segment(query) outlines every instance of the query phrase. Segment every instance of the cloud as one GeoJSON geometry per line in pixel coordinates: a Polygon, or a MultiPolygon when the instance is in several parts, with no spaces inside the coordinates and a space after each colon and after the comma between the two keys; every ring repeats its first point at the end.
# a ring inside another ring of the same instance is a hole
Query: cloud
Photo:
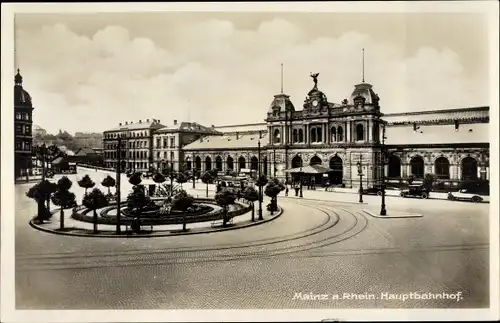
{"type": "Polygon", "coordinates": [[[56,131],[61,128],[70,131],[103,131],[122,122],[154,117],[162,120],[163,124],[169,124],[175,119],[196,121],[205,125],[262,122],[274,95],[280,91],[280,63],[285,65],[284,80],[285,92],[290,94],[296,109],[301,109],[304,98],[312,85],[309,72],[320,72],[319,86],[331,102],[338,102],[350,96],[354,85],[361,81],[361,49],[365,47],[365,77],[379,95],[383,112],[400,112],[420,110],[452,108],[488,104],[484,80],[475,79],[472,72],[465,70],[459,55],[448,47],[437,48],[421,46],[417,51],[408,53],[404,43],[383,42],[363,33],[348,31],[336,38],[307,34],[302,26],[283,19],[266,20],[253,30],[237,29],[231,21],[211,19],[181,25],[164,31],[170,41],[160,48],[158,39],[143,37],[131,37],[134,26],[108,26],[89,36],[80,35],[61,24],[43,26],[36,30],[20,29],[17,34],[17,53],[26,88],[32,95],[35,108],[35,122],[50,131],[56,131]]]}

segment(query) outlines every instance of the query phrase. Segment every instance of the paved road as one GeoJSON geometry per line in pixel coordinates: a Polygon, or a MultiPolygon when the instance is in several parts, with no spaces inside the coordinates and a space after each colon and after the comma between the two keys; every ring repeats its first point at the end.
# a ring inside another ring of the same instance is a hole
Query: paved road
{"type": "MultiPolygon", "coordinates": [[[[30,185],[16,185],[16,307],[20,309],[161,309],[341,308],[488,307],[489,248],[488,205],[434,200],[386,199],[389,212],[409,211],[424,214],[423,218],[386,219],[372,218],[361,209],[378,209],[380,197],[364,197],[367,204],[360,206],[355,195],[338,193],[328,194],[330,201],[280,198],[280,204],[285,210],[283,216],[269,223],[244,229],[211,234],[147,239],[96,239],[53,235],[33,230],[27,223],[36,210],[36,205],[23,195],[30,185]],[[463,300],[418,300],[406,301],[381,299],[383,292],[394,293],[420,292],[451,293],[462,292],[463,300]],[[318,300],[301,300],[297,293],[316,294],[341,295],[340,299],[318,300]],[[357,299],[344,293],[376,295],[375,299],[357,299]]],[[[90,176],[99,182],[106,174],[89,171],[90,176]]],[[[84,193],[76,186],[74,190],[77,195],[84,193]]]]}

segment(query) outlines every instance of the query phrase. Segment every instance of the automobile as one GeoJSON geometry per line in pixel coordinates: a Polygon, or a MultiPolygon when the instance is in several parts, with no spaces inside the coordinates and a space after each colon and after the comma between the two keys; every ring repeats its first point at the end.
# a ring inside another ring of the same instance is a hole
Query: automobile
{"type": "Polygon", "coordinates": [[[421,185],[409,185],[408,189],[404,190],[401,191],[400,196],[404,198],[405,197],[420,197],[426,200],[429,196],[430,190],[421,185]]]}
{"type": "Polygon", "coordinates": [[[375,186],[373,186],[368,188],[364,188],[363,190],[363,194],[366,195],[372,195],[377,194],[375,195],[381,196],[382,194],[382,187],[379,185],[375,186]]]}
{"type": "Polygon", "coordinates": [[[477,194],[475,192],[468,189],[461,189],[456,192],[449,192],[448,195],[448,199],[453,201],[454,200],[458,200],[471,201],[477,203],[483,201],[483,198],[477,194]]]}

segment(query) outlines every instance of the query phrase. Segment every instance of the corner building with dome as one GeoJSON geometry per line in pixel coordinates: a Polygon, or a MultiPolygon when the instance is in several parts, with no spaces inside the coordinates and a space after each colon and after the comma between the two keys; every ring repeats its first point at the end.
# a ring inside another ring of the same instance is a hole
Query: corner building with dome
{"type": "Polygon", "coordinates": [[[327,173],[307,176],[317,184],[325,184],[350,188],[360,186],[360,172],[363,187],[373,186],[382,179],[384,169],[387,182],[402,183],[411,175],[417,183],[423,180],[425,174],[432,173],[447,187],[458,187],[462,181],[489,180],[489,107],[474,107],[454,109],[385,114],[381,112],[380,99],[372,85],[363,81],[355,86],[351,96],[340,103],[329,102],[326,94],[319,89],[317,80],[318,74],[313,74],[314,86],[308,93],[301,110],[297,110],[287,94],[281,93],[274,96],[264,123],[215,127],[221,133],[203,137],[183,147],[183,155],[189,159],[189,163],[179,162],[189,169],[193,167],[201,171],[212,169],[239,171],[243,169],[257,170],[260,164],[262,173],[291,181],[295,175],[287,170],[317,165],[330,169],[327,173]],[[382,139],[385,127],[385,140],[382,139]],[[259,141],[261,147],[259,160],[259,141]]]}
{"type": "Polygon", "coordinates": [[[23,79],[18,68],[18,70],[14,78],[14,156],[14,175],[16,179],[31,173],[32,165],[32,146],[33,142],[32,131],[33,123],[32,116],[34,108],[33,108],[31,96],[23,87],[23,79]]]}

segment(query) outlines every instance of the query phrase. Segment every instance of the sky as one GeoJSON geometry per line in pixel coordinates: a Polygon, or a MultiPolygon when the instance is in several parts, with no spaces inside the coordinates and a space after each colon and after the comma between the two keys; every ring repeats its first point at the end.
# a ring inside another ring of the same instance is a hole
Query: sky
{"type": "Polygon", "coordinates": [[[362,81],[362,48],[365,49],[365,82],[372,84],[379,97],[382,112],[390,113],[489,105],[488,63],[489,59],[487,18],[476,13],[310,13],[151,12],[146,13],[17,14],[15,19],[15,63],[24,78],[24,87],[33,97],[35,123],[50,132],[56,132],[60,129],[73,133],[77,131],[100,132],[115,127],[121,122],[151,118],[160,119],[162,124],[171,125],[173,120],[197,122],[207,126],[263,122],[274,95],[281,92],[281,63],[284,67],[283,80],[284,92],[289,95],[297,110],[301,110],[306,94],[314,86],[309,74],[319,72],[318,85],[330,102],[340,103],[344,98],[349,99],[355,85],[362,81]]]}

